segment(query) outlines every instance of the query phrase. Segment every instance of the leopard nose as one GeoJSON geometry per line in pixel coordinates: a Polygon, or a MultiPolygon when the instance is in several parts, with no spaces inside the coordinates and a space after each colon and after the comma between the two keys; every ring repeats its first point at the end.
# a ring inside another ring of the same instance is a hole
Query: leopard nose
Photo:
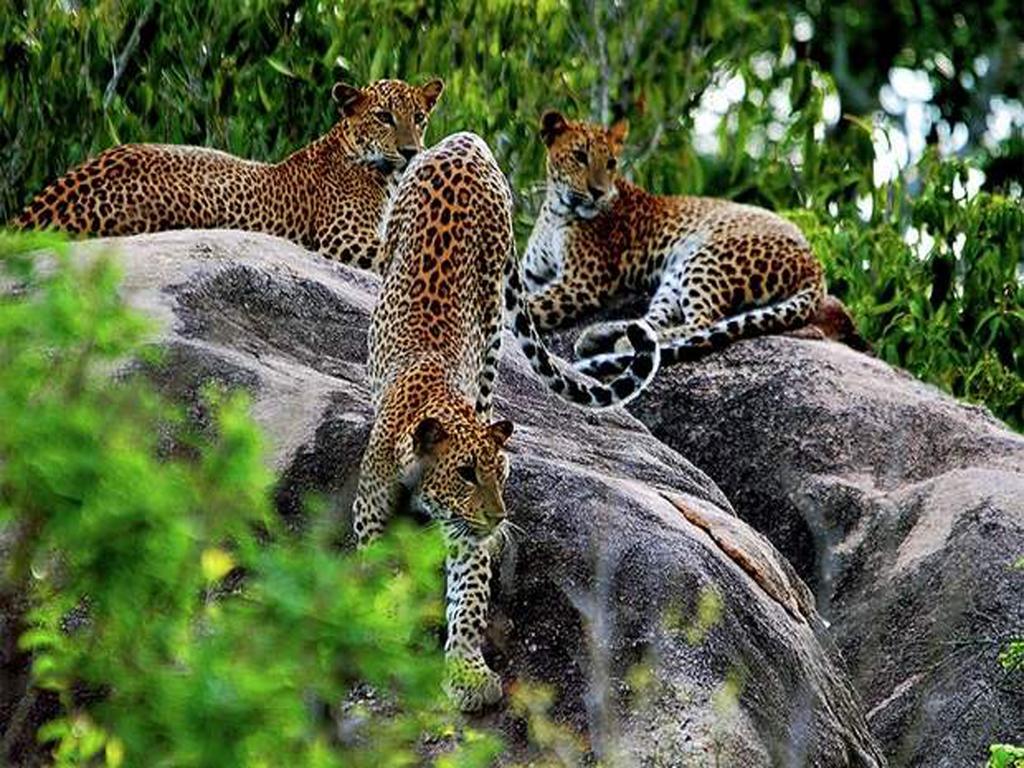
{"type": "Polygon", "coordinates": [[[407,162],[411,160],[419,151],[414,147],[402,147],[398,150],[401,155],[407,162]]]}
{"type": "Polygon", "coordinates": [[[593,200],[596,201],[600,199],[604,194],[604,190],[600,188],[596,187],[592,185],[588,185],[588,190],[593,200]]]}

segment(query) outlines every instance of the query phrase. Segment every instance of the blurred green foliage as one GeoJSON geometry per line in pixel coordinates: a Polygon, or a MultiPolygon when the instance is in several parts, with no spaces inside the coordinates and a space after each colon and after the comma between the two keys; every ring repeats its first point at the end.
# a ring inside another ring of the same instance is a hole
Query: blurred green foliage
{"type": "Polygon", "coordinates": [[[956,185],[966,183],[968,166],[960,161],[939,161],[933,151],[922,158],[913,192],[903,180],[866,192],[861,204],[841,203],[835,216],[805,209],[788,213],[801,226],[828,270],[830,291],[844,298],[878,355],[959,396],[985,404],[1018,430],[1024,428],[1024,282],[1021,278],[1021,250],[1024,243],[1024,213],[1019,200],[981,192],[971,199],[957,198],[956,185]],[[928,251],[919,247],[924,231],[935,240],[928,251]],[[871,216],[862,216],[864,207],[871,207],[871,216]],[[911,238],[903,232],[912,226],[911,238]]]}
{"type": "MultiPolygon", "coordinates": [[[[33,685],[57,695],[60,715],[38,730],[56,765],[251,766],[255,765],[396,766],[418,764],[417,747],[424,734],[450,732],[450,715],[440,693],[443,665],[435,633],[442,621],[441,542],[427,531],[401,528],[363,553],[342,556],[330,544],[329,530],[297,540],[283,532],[269,508],[262,442],[243,397],[209,393],[214,427],[202,436],[191,431],[178,410],[161,401],[138,375],[110,379],[111,371],[132,357],[153,358],[143,347],[147,326],[118,299],[118,270],[105,258],[74,266],[53,236],[3,236],[0,246],[0,353],[0,528],[10,555],[0,576],[0,590],[26,593],[30,604],[19,648],[31,653],[33,685]],[[354,686],[369,682],[376,691],[369,704],[354,686]],[[26,254],[47,247],[46,259],[26,254]]],[[[458,765],[486,765],[501,746],[491,736],[475,735],[451,759],[458,765]]]]}
{"type": "Polygon", "coordinates": [[[987,764],[987,768],[1024,768],[1024,747],[1020,747],[1006,744],[999,744],[990,746],[990,756],[987,764]]]}
{"type": "Polygon", "coordinates": [[[984,136],[994,98],[1017,98],[1024,73],[1020,51],[1022,18],[1008,2],[949,7],[941,1],[885,6],[793,0],[782,5],[730,0],[611,4],[592,0],[423,0],[314,2],[310,0],[226,0],[212,4],[178,0],[101,0],[97,2],[0,0],[0,219],[10,219],[40,187],[70,166],[118,142],[148,141],[204,144],[256,159],[277,160],[327,130],[336,117],[327,93],[334,80],[443,77],[448,85],[430,130],[433,138],[467,128],[482,134],[493,146],[519,197],[517,233],[525,241],[543,193],[544,151],[534,132],[538,114],[548,106],[604,121],[625,114],[632,126],[625,173],[655,192],[713,194],[789,211],[816,242],[834,293],[852,306],[862,331],[882,357],[957,395],[983,403],[1018,429],[1024,428],[1024,348],[1019,191],[1024,178],[1024,142],[1018,132],[996,146],[984,136]],[[871,167],[897,117],[880,111],[878,94],[892,66],[919,67],[934,94],[928,142],[937,143],[937,128],[963,121],[971,137],[956,161],[939,160],[934,149],[895,179],[876,188],[871,167]],[[958,200],[951,178],[967,182],[967,166],[985,168],[988,177],[980,196],[958,200]],[[908,237],[932,244],[930,249],[907,245],[908,237]]]}
{"type": "Polygon", "coordinates": [[[966,122],[976,132],[984,126],[987,97],[996,92],[1020,99],[1024,82],[1019,46],[1024,35],[1024,18],[1014,0],[969,0],[952,3],[940,0],[882,3],[825,3],[820,0],[798,0],[789,5],[794,12],[804,14],[815,27],[814,37],[803,45],[801,52],[834,77],[849,111],[865,113],[874,108],[879,81],[884,81],[891,67],[923,67],[935,74],[936,101],[947,119],[966,122]],[[982,74],[969,78],[962,77],[980,55],[988,62],[982,74]]]}

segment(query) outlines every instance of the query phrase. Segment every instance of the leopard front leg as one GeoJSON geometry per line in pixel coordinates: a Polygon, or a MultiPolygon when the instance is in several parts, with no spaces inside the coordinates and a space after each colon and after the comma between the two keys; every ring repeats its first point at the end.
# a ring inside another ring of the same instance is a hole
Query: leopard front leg
{"type": "Polygon", "coordinates": [[[445,690],[455,705],[462,711],[473,712],[498,701],[502,695],[501,678],[487,666],[482,651],[490,591],[491,561],[491,548],[488,542],[477,542],[462,538],[450,540],[446,564],[446,615],[447,625],[445,690]]]}
{"type": "Polygon", "coordinates": [[[543,331],[553,329],[577,319],[600,308],[603,302],[612,296],[613,289],[611,285],[598,284],[597,280],[591,282],[567,277],[549,284],[537,293],[530,294],[527,301],[530,313],[538,330],[543,331]]]}
{"type": "MultiPolygon", "coordinates": [[[[695,275],[691,268],[692,244],[685,240],[676,250],[667,257],[655,290],[643,319],[662,336],[669,330],[683,329],[710,323],[712,319],[711,288],[707,286],[703,268],[698,269],[695,275]]],[[[593,324],[583,330],[574,344],[574,352],[578,358],[600,357],[606,361],[611,359],[609,353],[622,358],[631,351],[625,333],[633,321],[620,320],[593,324]]],[[[599,367],[594,362],[583,362],[577,369],[592,375],[599,367]]],[[[615,375],[607,365],[604,371],[606,375],[615,375]]],[[[718,278],[716,274],[713,279],[717,284],[718,278]]]]}
{"type": "Polygon", "coordinates": [[[353,528],[355,533],[358,548],[363,548],[383,533],[389,514],[386,504],[381,504],[374,494],[360,494],[356,498],[353,504],[353,528]]]}
{"type": "Polygon", "coordinates": [[[363,548],[379,536],[383,531],[392,513],[397,491],[397,479],[395,475],[395,469],[388,460],[376,431],[372,431],[368,444],[361,462],[356,497],[353,503],[353,526],[358,548],[363,548]]]}

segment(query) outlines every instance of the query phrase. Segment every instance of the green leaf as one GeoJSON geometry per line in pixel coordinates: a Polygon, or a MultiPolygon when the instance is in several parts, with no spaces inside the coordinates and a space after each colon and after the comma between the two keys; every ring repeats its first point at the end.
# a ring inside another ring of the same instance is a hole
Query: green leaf
{"type": "Polygon", "coordinates": [[[282,62],[273,57],[267,57],[267,63],[277,72],[287,77],[294,79],[299,79],[298,75],[296,75],[294,71],[282,62]]]}

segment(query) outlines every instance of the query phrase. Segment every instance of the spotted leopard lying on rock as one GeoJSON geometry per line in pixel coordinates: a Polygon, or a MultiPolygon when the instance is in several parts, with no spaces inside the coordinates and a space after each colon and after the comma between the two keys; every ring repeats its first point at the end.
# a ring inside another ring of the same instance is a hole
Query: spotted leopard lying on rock
{"type": "Polygon", "coordinates": [[[635,352],[627,372],[606,386],[580,376],[546,351],[527,313],[512,229],[512,194],[487,145],[475,134],[461,133],[449,137],[415,159],[400,182],[386,226],[384,249],[388,263],[382,289],[370,319],[368,368],[375,419],[361,465],[353,513],[355,534],[361,547],[377,536],[400,503],[408,503],[441,523],[450,549],[447,562],[448,690],[458,707],[473,711],[501,698],[501,680],[485,663],[482,648],[488,604],[492,547],[505,519],[503,492],[509,464],[502,450],[513,429],[510,421],[490,421],[504,320],[512,327],[536,372],[566,400],[593,407],[606,406],[632,398],[651,380],[659,364],[656,337],[640,323],[627,331],[635,352]]]}
{"type": "MultiPolygon", "coordinates": [[[[542,329],[554,328],[598,309],[616,295],[632,293],[652,296],[644,319],[659,332],[662,364],[689,358],[742,337],[797,328],[812,319],[826,296],[823,271],[802,234],[793,224],[766,210],[715,198],[654,195],[615,175],[627,130],[625,120],[609,127],[567,120],[555,111],[542,115],[540,133],[547,147],[547,194],[527,247],[525,269],[531,315],[542,329]]],[[[634,321],[599,323],[584,330],[576,344],[578,370],[594,375],[614,376],[628,366],[632,358],[624,334],[634,321]]]]}
{"type": "Polygon", "coordinates": [[[184,228],[227,228],[263,232],[284,237],[335,260],[379,272],[382,268],[379,236],[386,207],[401,169],[423,148],[423,135],[431,112],[444,87],[441,80],[433,80],[418,88],[398,80],[381,80],[361,89],[339,83],[331,89],[341,117],[328,133],[276,164],[255,162],[203,147],[156,144],[129,144],[115,147],[71,170],[36,196],[14,224],[22,228],[54,228],[73,233],[124,235],[184,228]]]}

